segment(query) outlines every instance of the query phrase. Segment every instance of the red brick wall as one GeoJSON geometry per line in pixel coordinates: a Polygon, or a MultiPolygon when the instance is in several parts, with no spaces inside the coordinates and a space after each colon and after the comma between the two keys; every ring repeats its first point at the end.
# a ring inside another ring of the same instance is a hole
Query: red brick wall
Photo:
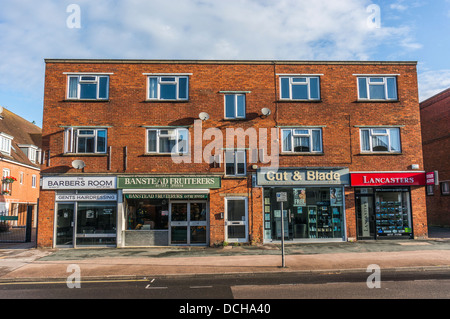
{"type": "MultiPolygon", "coordinates": [[[[69,164],[75,159],[83,159],[86,163],[85,173],[142,173],[151,174],[162,173],[181,174],[191,173],[200,174],[223,173],[225,167],[211,168],[209,164],[174,164],[170,156],[145,155],[145,125],[163,126],[192,125],[200,112],[207,112],[211,119],[203,123],[203,130],[210,128],[219,128],[224,132],[227,127],[256,128],[272,128],[276,126],[301,125],[323,125],[323,155],[280,156],[280,167],[324,166],[329,167],[347,167],[352,171],[404,171],[410,169],[411,164],[418,164],[423,171],[416,69],[415,63],[268,63],[214,63],[210,62],[174,63],[161,61],[150,63],[59,63],[47,60],[46,69],[44,104],[43,150],[51,150],[50,168],[44,164],[42,173],[77,173],[69,164]],[[111,126],[108,130],[108,146],[112,147],[111,170],[107,170],[108,156],[63,156],[63,126],[71,125],[86,126],[93,125],[111,126]],[[67,78],[64,72],[92,72],[115,73],[110,76],[109,101],[101,102],[65,102],[67,78]],[[146,77],[143,73],[191,73],[189,80],[189,102],[146,102],[146,77]],[[401,125],[402,155],[360,155],[359,125],[401,125]],[[279,80],[277,74],[321,74],[321,102],[292,103],[279,101],[279,80]],[[398,74],[398,90],[399,102],[381,103],[357,103],[357,83],[355,74],[398,74]],[[252,91],[246,95],[247,119],[242,121],[224,120],[224,96],[218,91],[252,91]],[[261,118],[261,109],[267,107],[273,112],[266,118],[261,118]],[[128,170],[124,170],[124,150],[127,146],[128,170]]],[[[211,217],[211,244],[223,240],[224,222],[216,217],[223,210],[225,193],[246,193],[249,198],[249,214],[254,213],[250,218],[251,240],[262,241],[262,224],[261,189],[251,189],[251,179],[224,179],[220,190],[213,190],[210,197],[211,217]]],[[[354,218],[354,196],[350,189],[346,197],[348,236],[353,238],[356,234],[354,218]]],[[[414,213],[422,224],[422,216],[426,216],[425,198],[413,194],[414,213]]],[[[415,227],[417,237],[426,236],[426,227],[415,227]]],[[[47,209],[40,212],[48,219],[55,214],[47,209]]],[[[191,127],[191,152],[195,142],[191,127]]],[[[250,162],[247,171],[253,172],[250,162]]],[[[211,141],[203,141],[203,147],[211,141]]],[[[425,192],[422,186],[417,192],[425,192]]]]}
{"type": "MultiPolygon", "coordinates": [[[[439,181],[450,181],[450,167],[449,169],[450,158],[450,89],[448,89],[425,101],[420,104],[422,133],[423,137],[423,150],[424,162],[426,171],[438,171],[439,181]]],[[[432,225],[446,226],[450,226],[450,196],[441,195],[440,186],[434,186],[434,196],[427,196],[428,219],[428,223],[432,225]]]]}

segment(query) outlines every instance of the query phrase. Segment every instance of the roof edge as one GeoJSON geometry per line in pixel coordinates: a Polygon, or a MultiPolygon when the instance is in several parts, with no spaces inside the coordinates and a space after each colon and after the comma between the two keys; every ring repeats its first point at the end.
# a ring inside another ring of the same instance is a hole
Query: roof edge
{"type": "Polygon", "coordinates": [[[324,64],[332,64],[336,65],[340,64],[347,65],[351,64],[356,65],[417,65],[418,61],[349,61],[341,60],[343,61],[336,60],[332,61],[318,60],[317,61],[311,60],[186,60],[156,59],[152,60],[140,59],[57,59],[47,58],[49,59],[44,59],[45,63],[87,63],[98,64],[102,63],[119,64],[125,64],[129,63],[136,64],[284,64],[301,65],[324,64]]]}

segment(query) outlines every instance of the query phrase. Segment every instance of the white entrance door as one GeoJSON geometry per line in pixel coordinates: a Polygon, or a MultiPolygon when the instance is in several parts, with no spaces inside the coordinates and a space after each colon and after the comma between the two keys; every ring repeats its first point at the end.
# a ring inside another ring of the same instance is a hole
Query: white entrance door
{"type": "Polygon", "coordinates": [[[231,197],[229,198],[225,198],[225,241],[230,242],[248,242],[248,220],[247,197],[231,197]]]}

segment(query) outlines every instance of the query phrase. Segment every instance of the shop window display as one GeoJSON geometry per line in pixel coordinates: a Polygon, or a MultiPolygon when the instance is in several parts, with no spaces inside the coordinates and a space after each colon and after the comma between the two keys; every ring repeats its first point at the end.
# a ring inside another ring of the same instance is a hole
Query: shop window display
{"type": "Polygon", "coordinates": [[[283,205],[283,210],[285,230],[285,238],[290,239],[340,239],[344,236],[343,225],[343,189],[339,187],[303,187],[289,188],[276,187],[264,189],[265,239],[281,240],[281,214],[280,203],[276,201],[276,192],[286,192],[288,196],[287,201],[283,205]]]}
{"type": "Polygon", "coordinates": [[[143,200],[129,199],[127,202],[127,230],[168,230],[168,223],[169,209],[167,200],[151,200],[147,199],[143,200]]]}

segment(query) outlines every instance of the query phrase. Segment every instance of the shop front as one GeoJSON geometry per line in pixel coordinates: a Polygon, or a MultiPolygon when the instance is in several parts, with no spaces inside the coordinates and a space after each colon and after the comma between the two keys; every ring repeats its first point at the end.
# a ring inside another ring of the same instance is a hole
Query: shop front
{"type": "Polygon", "coordinates": [[[84,177],[86,176],[69,177],[56,176],[52,177],[43,177],[42,182],[42,190],[55,190],[55,206],[54,247],[63,247],[108,246],[116,246],[117,242],[117,232],[118,218],[117,214],[118,200],[115,177],[95,176],[84,177]]]}
{"type": "Polygon", "coordinates": [[[212,176],[118,176],[118,187],[123,193],[123,220],[122,245],[127,247],[136,246],[203,245],[209,245],[209,193],[210,189],[220,188],[221,182],[220,177],[212,176]]]}
{"type": "Polygon", "coordinates": [[[411,198],[411,187],[421,186],[425,185],[425,172],[351,172],[351,184],[355,191],[355,196],[357,235],[357,239],[386,239],[401,238],[410,239],[414,238],[411,198]]]}
{"type": "Polygon", "coordinates": [[[281,226],[283,218],[285,240],[302,241],[341,241],[346,239],[345,205],[344,186],[349,186],[349,173],[347,168],[284,168],[280,169],[260,168],[257,173],[257,185],[263,187],[263,213],[264,241],[269,242],[281,240],[282,233],[281,226]],[[286,200],[283,204],[283,213],[281,209],[281,203],[276,200],[279,193],[286,193],[286,200]]]}

